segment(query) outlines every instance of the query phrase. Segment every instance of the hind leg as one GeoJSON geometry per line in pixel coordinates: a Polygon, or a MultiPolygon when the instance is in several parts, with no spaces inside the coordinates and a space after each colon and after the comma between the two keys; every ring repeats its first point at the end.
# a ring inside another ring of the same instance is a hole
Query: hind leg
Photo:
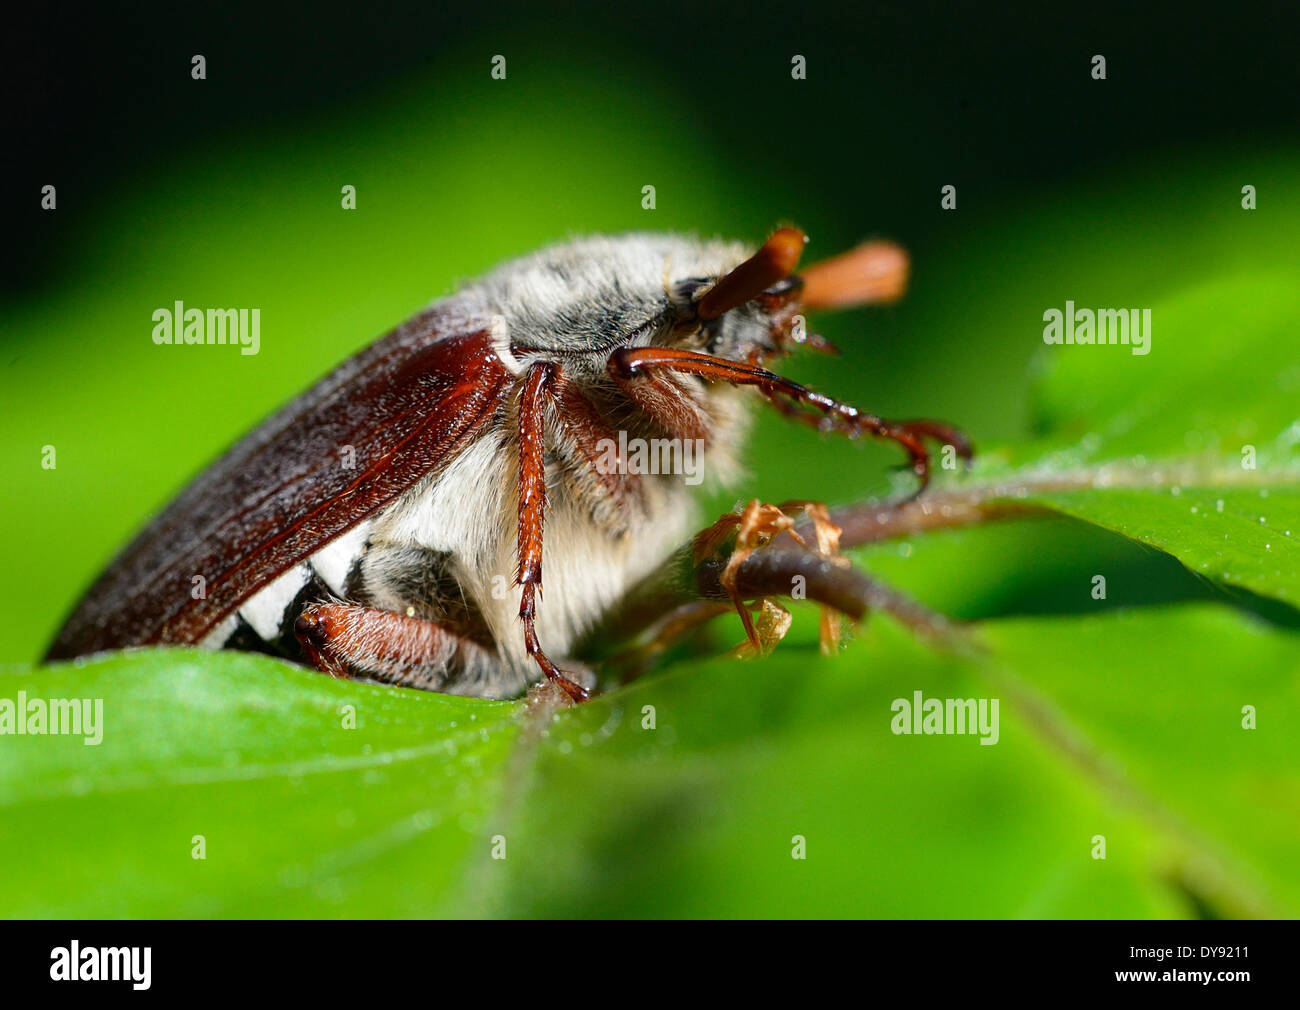
{"type": "Polygon", "coordinates": [[[295,633],[306,660],[319,670],[338,677],[364,676],[402,686],[437,689],[456,671],[497,662],[496,656],[484,647],[430,620],[364,606],[328,603],[307,605],[295,623],[295,633]]]}

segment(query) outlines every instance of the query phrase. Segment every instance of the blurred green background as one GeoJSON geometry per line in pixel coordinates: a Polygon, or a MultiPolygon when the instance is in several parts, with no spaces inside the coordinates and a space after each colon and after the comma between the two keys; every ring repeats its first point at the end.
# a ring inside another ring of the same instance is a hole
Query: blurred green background
{"type": "MultiPolygon", "coordinates": [[[[246,6],[219,16],[157,7],[19,27],[30,43],[11,73],[18,102],[10,233],[22,255],[3,283],[4,529],[0,661],[35,662],[79,594],[129,536],[217,453],[293,394],[416,309],[502,259],[572,234],[648,229],[759,239],[781,222],[807,230],[811,260],[880,234],[912,252],[915,282],[902,305],[816,320],[845,357],[792,359],[784,372],[882,414],[957,420],[998,462],[1031,460],[1049,414],[1036,385],[1051,362],[1040,339],[1045,307],[1188,305],[1187,294],[1209,290],[1207,327],[1223,304],[1239,310],[1212,340],[1248,340],[1259,307],[1282,342],[1296,340],[1286,278],[1300,276],[1295,17],[1284,5],[1139,14],[1103,5],[1070,16],[1023,7],[992,15],[917,5],[726,10],[670,3],[651,10],[336,11],[284,12],[246,6]],[[151,344],[151,311],[174,302],[261,307],[261,354],[151,344]],[[58,211],[35,210],[43,184],[58,185],[58,211]],[[207,81],[190,80],[191,54],[207,56],[207,81]],[[957,210],[940,210],[940,186],[957,186],[957,210]],[[1092,54],[1107,56],[1107,80],[1090,78],[1092,54]],[[341,186],[356,186],[357,210],[340,209],[341,186]],[[1259,210],[1242,211],[1244,184],[1257,187],[1259,210]],[[791,80],[792,55],[807,57],[807,80],[791,80]],[[56,446],[57,470],[41,469],[42,446],[56,446]],[[489,76],[494,54],[507,57],[506,80],[489,76]],[[657,208],[642,209],[642,186],[656,186],[657,208]]],[[[1241,703],[1229,675],[1294,716],[1297,666],[1290,605],[1273,606],[1263,627],[1228,606],[1262,609],[1146,546],[1064,517],[889,546],[864,559],[873,570],[949,614],[988,619],[1010,665],[999,674],[932,656],[882,622],[834,662],[816,657],[803,610],[784,658],[765,664],[688,663],[562,721],[540,747],[520,744],[516,709],[329,682],[258,659],[179,655],[37,674],[49,694],[116,691],[118,728],[98,750],[0,740],[0,809],[16,852],[39,829],[45,842],[29,882],[8,881],[6,914],[1055,915],[1289,914],[1300,907],[1300,884],[1281,858],[1300,796],[1294,751],[1274,738],[1224,760],[1215,800],[1204,798],[1206,737],[1174,732],[1202,715],[1217,737],[1241,703]],[[1138,801],[1056,750],[1041,718],[1007,713],[1000,747],[947,738],[904,756],[879,714],[916,688],[985,695],[1030,678],[1159,802],[1138,801]],[[644,702],[672,714],[652,744],[627,736],[644,702]],[[196,878],[188,843],[193,833],[227,837],[196,878]],[[342,703],[363,707],[363,730],[341,743],[331,721],[342,703]],[[479,858],[498,821],[516,846],[503,867],[479,858]],[[824,859],[791,864],[789,838],[814,837],[824,859]],[[1085,589],[1099,569],[1115,588],[1102,606],[1085,589]],[[1105,865],[1086,857],[1094,833],[1113,839],[1105,865]]],[[[718,512],[742,496],[850,501],[888,490],[894,450],[832,442],[765,415],[755,431],[746,483],[709,503],[718,512]]],[[[1290,346],[1243,361],[1233,389],[1268,384],[1295,359],[1290,346]]],[[[1085,380],[1089,403],[1104,402],[1108,368],[1142,368],[1125,353],[1085,380]]]]}

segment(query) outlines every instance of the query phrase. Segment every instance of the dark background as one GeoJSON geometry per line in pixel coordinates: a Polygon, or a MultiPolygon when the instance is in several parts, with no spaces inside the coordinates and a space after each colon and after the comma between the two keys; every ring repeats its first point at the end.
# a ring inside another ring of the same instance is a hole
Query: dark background
{"type": "MultiPolygon", "coordinates": [[[[123,9],[25,5],[6,14],[14,50],[5,61],[10,222],[5,229],[14,258],[0,282],[8,294],[55,283],[75,262],[85,216],[74,212],[102,200],[137,168],[163,162],[195,142],[238,141],[251,130],[286,128],[377,92],[472,46],[509,53],[511,74],[526,74],[530,62],[574,62],[619,77],[629,69],[665,71],[698,108],[708,110],[720,147],[752,151],[751,171],[815,187],[850,187],[869,162],[873,187],[889,192],[876,214],[882,233],[906,233],[913,249],[924,245],[923,223],[940,228],[933,194],[942,180],[961,178],[966,198],[1040,187],[1172,145],[1233,145],[1295,127],[1300,111],[1300,17],[1293,2],[1224,4],[948,5],[925,3],[718,5],[687,3],[566,5],[547,12],[534,3],[285,5],[239,2],[206,7],[149,3],[123,9]],[[200,90],[176,86],[192,51],[207,55],[210,78],[200,90]],[[49,179],[60,180],[58,221],[43,220],[34,194],[49,179]],[[811,71],[799,89],[788,88],[790,54],[806,55],[811,71]],[[1105,54],[1109,79],[1101,86],[1088,76],[1091,54],[1105,54]],[[911,185],[932,176],[935,186],[911,185]]],[[[673,111],[665,109],[662,143],[673,144],[673,111]]]]}

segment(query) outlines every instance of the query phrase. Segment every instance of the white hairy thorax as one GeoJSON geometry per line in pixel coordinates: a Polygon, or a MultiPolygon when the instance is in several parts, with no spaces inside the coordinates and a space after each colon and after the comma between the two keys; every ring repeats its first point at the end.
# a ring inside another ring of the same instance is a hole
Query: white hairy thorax
{"type": "MultiPolygon", "coordinates": [[[[526,652],[518,614],[521,590],[517,586],[518,451],[514,395],[482,436],[376,516],[333,541],[256,593],[204,643],[220,646],[239,618],[270,642],[292,621],[291,604],[313,577],[340,600],[360,594],[365,604],[397,612],[428,614],[429,601],[404,597],[401,589],[416,580],[410,568],[429,555],[441,556],[465,603],[480,615],[496,647],[460,671],[431,671],[430,685],[442,691],[490,697],[512,697],[541,674],[526,652]]],[[[518,376],[534,361],[553,361],[579,386],[607,386],[606,361],[613,348],[668,342],[668,327],[646,326],[664,315],[674,298],[673,284],[692,279],[712,280],[734,268],[748,253],[743,245],[661,236],[585,239],[557,246],[503,266],[451,298],[466,316],[487,320],[499,359],[518,376]]],[[[542,647],[559,662],[640,581],[661,565],[699,527],[695,491],[678,473],[643,476],[643,503],[632,513],[597,508],[580,486],[559,425],[547,423],[547,496],[537,633],[542,647]]],[[[680,383],[708,410],[711,436],[701,463],[703,491],[733,480],[740,469],[737,453],[748,419],[748,392],[687,377],[680,383]]]]}

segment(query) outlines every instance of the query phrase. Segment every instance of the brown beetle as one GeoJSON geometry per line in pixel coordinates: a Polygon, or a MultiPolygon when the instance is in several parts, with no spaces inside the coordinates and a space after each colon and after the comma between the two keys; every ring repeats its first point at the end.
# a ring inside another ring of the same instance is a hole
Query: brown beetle
{"type": "Polygon", "coordinates": [[[130,646],[181,644],[280,651],[328,672],[480,697],[512,697],[544,673],[577,700],[589,695],[589,675],[560,671],[547,654],[563,655],[693,531],[693,488],[680,474],[657,472],[628,459],[630,443],[698,446],[702,470],[714,481],[732,476],[755,393],[789,416],[825,430],[894,440],[906,450],[923,489],[930,473],[925,438],[947,442],[969,459],[971,446],[958,430],[933,421],[890,422],[807,389],[762,367],[799,343],[834,350],[804,331],[801,311],[893,300],[906,283],[907,257],[890,243],[872,243],[794,275],[806,238],[786,227],[751,254],[735,243],[655,235],[592,238],[561,244],[509,263],[425,310],[333,371],[241,441],[195,481],[132,542],[86,594],[48,652],[53,660],[130,646]],[[544,525],[548,594],[540,607],[544,525]]]}

